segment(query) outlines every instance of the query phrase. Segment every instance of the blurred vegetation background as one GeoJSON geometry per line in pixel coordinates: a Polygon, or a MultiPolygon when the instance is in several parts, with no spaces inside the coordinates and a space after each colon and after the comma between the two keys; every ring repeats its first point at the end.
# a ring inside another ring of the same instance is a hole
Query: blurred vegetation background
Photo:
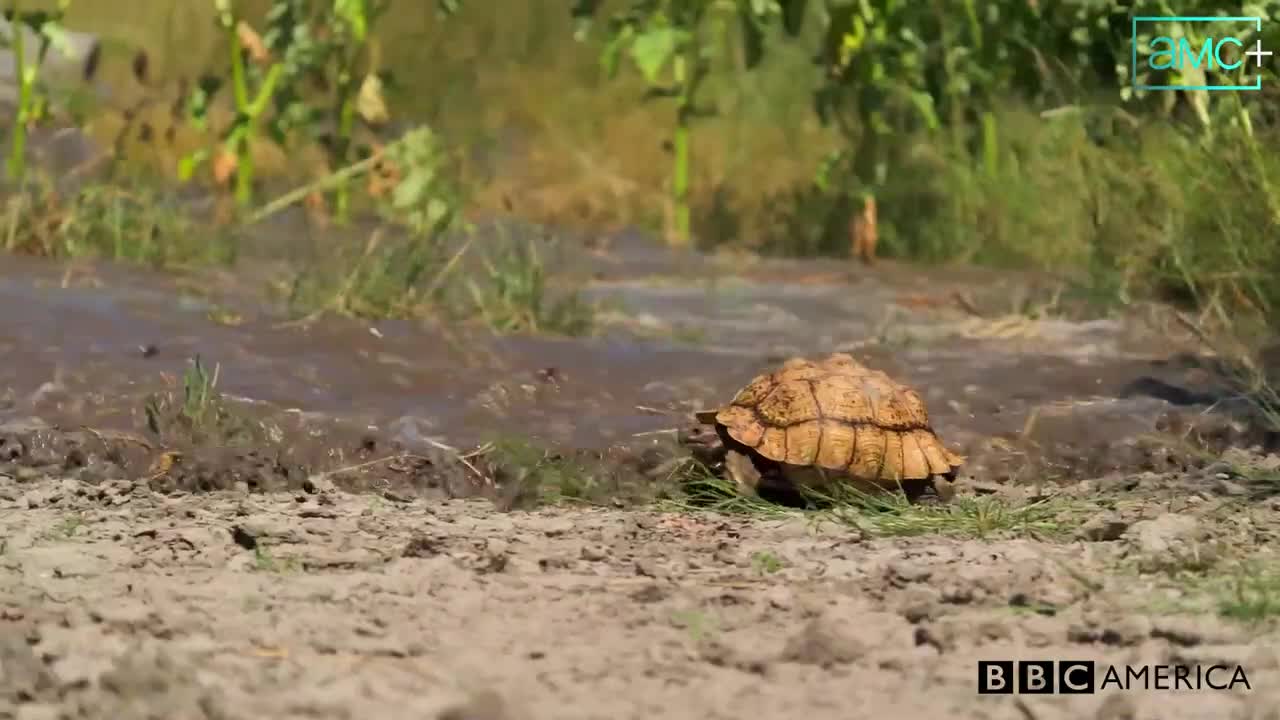
{"type": "MultiPolygon", "coordinates": [[[[881,256],[924,262],[973,263],[1051,271],[1102,300],[1120,303],[1147,296],[1178,300],[1224,318],[1254,317],[1273,322],[1280,297],[1277,174],[1277,82],[1271,65],[1258,92],[1133,92],[1131,35],[1134,15],[1254,15],[1263,17],[1261,41],[1280,50],[1280,3],[1227,3],[1000,0],[489,0],[485,2],[334,0],[44,2],[8,0],[13,18],[53,36],[55,27],[93,33],[104,39],[96,74],[97,99],[59,117],[115,150],[112,177],[150,178],[225,189],[243,218],[291,186],[319,191],[304,195],[337,221],[379,205],[379,153],[389,161],[387,211],[427,235],[462,219],[509,213],[553,227],[601,234],[632,226],[652,230],[672,243],[800,256],[850,254],[849,223],[869,197],[877,201],[881,256]],[[361,179],[357,193],[342,180],[316,185],[322,177],[355,165],[361,179]],[[415,128],[416,151],[399,141],[415,128]],[[234,93],[237,74],[246,78],[242,98],[234,93]]],[[[1170,22],[1141,27],[1139,70],[1149,82],[1249,81],[1257,70],[1249,63],[1232,72],[1190,66],[1158,73],[1145,62],[1150,33],[1187,37],[1198,49],[1206,28],[1170,22]]],[[[1236,34],[1252,44],[1247,24],[1236,34]]]]}

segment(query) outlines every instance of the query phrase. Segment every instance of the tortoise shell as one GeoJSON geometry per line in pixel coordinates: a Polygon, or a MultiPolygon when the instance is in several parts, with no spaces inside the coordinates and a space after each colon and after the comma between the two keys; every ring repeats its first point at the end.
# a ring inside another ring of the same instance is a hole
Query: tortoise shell
{"type": "Polygon", "coordinates": [[[771,461],[844,473],[853,478],[882,483],[931,478],[936,475],[950,476],[965,460],[947,449],[932,430],[924,402],[916,391],[894,381],[883,372],[865,367],[848,354],[837,353],[817,362],[797,357],[787,361],[777,371],[756,377],[734,397],[729,405],[717,411],[698,414],[701,420],[715,422],[731,439],[771,461]]]}

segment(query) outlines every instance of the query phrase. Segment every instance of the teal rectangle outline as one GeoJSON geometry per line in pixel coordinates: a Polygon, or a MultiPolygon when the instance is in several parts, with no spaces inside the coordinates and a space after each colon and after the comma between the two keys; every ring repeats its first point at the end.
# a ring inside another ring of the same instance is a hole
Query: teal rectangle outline
{"type": "Polygon", "coordinates": [[[1136,16],[1132,18],[1131,43],[1131,84],[1134,90],[1193,90],[1216,91],[1261,91],[1261,74],[1257,74],[1255,84],[1250,86],[1229,86],[1147,85],[1139,85],[1137,79],[1137,32],[1138,22],[1254,22],[1256,31],[1261,32],[1261,17],[1212,17],[1190,16],[1136,16]]]}

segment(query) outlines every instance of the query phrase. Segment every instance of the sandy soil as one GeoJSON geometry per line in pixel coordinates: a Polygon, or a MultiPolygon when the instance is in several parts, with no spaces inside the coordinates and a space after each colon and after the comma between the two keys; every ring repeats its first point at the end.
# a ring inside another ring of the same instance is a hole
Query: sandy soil
{"type": "Polygon", "coordinates": [[[1006,531],[980,541],[938,537],[893,538],[815,518],[592,509],[497,512],[488,500],[400,501],[317,487],[312,493],[159,493],[130,480],[90,481],[0,474],[0,718],[470,718],[844,718],[881,716],[971,718],[1276,718],[1280,708],[1280,635],[1274,626],[1218,617],[1233,562],[1248,554],[1269,563],[1280,501],[1242,503],[1228,480],[1218,492],[1190,492],[1177,478],[1142,475],[1122,495],[1091,492],[1093,510],[1073,536],[1055,542],[1006,531]],[[1111,690],[1095,695],[977,695],[979,659],[1069,659],[1111,664],[1217,664],[1244,667],[1251,690],[1111,690]],[[1181,571],[1208,568],[1201,584],[1178,581],[1169,564],[1181,571]]]}

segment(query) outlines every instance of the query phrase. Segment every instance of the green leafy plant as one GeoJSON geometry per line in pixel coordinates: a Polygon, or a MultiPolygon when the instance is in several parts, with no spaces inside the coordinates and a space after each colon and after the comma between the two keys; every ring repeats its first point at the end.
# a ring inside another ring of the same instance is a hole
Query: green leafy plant
{"type": "MultiPolygon", "coordinates": [[[[224,86],[231,86],[234,120],[220,135],[218,152],[201,149],[182,159],[179,175],[189,179],[201,164],[213,158],[215,179],[223,179],[234,171],[236,200],[242,206],[252,202],[254,169],[250,149],[265,137],[281,148],[295,147],[297,143],[317,142],[325,152],[329,169],[333,174],[323,189],[333,197],[335,218],[342,224],[350,218],[352,174],[338,172],[352,163],[373,156],[377,150],[371,143],[356,143],[356,130],[360,122],[377,129],[390,119],[383,89],[393,82],[391,73],[379,67],[379,46],[375,38],[376,27],[391,5],[390,0],[273,0],[263,19],[261,34],[248,22],[236,0],[218,0],[218,22],[230,58],[226,76],[208,73],[196,83],[188,103],[190,120],[197,130],[206,130],[213,101],[224,86]]],[[[437,11],[446,16],[456,12],[459,3],[440,0],[437,11]]]]}
{"type": "Polygon", "coordinates": [[[11,0],[9,7],[2,14],[6,27],[0,29],[0,48],[8,48],[12,55],[18,93],[16,113],[13,119],[12,134],[6,168],[7,178],[20,184],[25,177],[27,134],[30,128],[44,119],[48,110],[48,98],[40,81],[40,68],[51,48],[67,53],[68,48],[66,35],[62,23],[70,4],[70,0],[58,0],[53,10],[23,11],[21,0],[11,0]],[[34,38],[38,43],[34,64],[28,54],[27,43],[34,38]]]}
{"type": "Polygon", "coordinates": [[[183,376],[183,393],[182,416],[195,428],[207,423],[211,412],[216,411],[218,398],[217,383],[220,367],[216,366],[211,375],[197,354],[183,376]]]}
{"type": "MultiPolygon", "coordinates": [[[[674,106],[672,146],[673,158],[670,192],[673,209],[666,232],[672,245],[685,246],[691,241],[689,193],[691,160],[691,122],[697,118],[714,115],[714,110],[702,103],[699,92],[729,43],[729,28],[735,23],[740,27],[746,67],[753,68],[763,59],[766,29],[773,21],[785,18],[793,22],[798,11],[802,15],[805,2],[780,2],[776,0],[631,0],[624,9],[614,12],[606,21],[607,35],[601,63],[608,77],[616,77],[622,57],[627,56],[649,86],[644,99],[672,99],[674,106]]],[[[570,11],[578,27],[576,38],[584,40],[603,3],[599,0],[577,0],[570,11]]]]}
{"type": "Polygon", "coordinates": [[[586,303],[575,292],[552,298],[547,283],[545,268],[533,240],[523,242],[511,241],[502,242],[480,258],[484,270],[474,279],[468,279],[466,285],[477,311],[488,327],[497,333],[530,332],[553,332],[568,335],[580,335],[590,331],[594,318],[594,307],[586,303]]]}
{"type": "Polygon", "coordinates": [[[450,228],[456,221],[461,203],[460,191],[449,170],[447,149],[440,136],[427,126],[420,126],[409,131],[398,141],[383,150],[390,166],[400,174],[389,195],[381,205],[384,216],[404,222],[414,234],[421,237],[434,236],[450,228]]]}
{"type": "MultiPolygon", "coordinates": [[[[390,190],[379,195],[377,208],[384,219],[407,230],[407,236],[388,242],[382,229],[373,231],[358,257],[336,264],[330,258],[298,274],[290,289],[289,304],[295,308],[320,312],[328,309],[346,315],[386,317],[417,315],[438,299],[440,290],[469,244],[450,256],[444,244],[444,234],[457,226],[462,200],[461,191],[451,171],[448,152],[439,135],[425,125],[413,129],[385,147],[380,155],[367,158],[334,174],[345,180],[369,173],[389,184],[390,190]],[[380,178],[379,168],[391,171],[390,178],[380,178]]],[[[327,187],[333,181],[327,178],[309,187],[301,188],[269,204],[253,216],[257,219],[304,196],[315,187],[327,187]]]]}
{"type": "MultiPolygon", "coordinates": [[[[235,119],[221,134],[218,153],[213,156],[215,176],[220,182],[235,174],[234,195],[239,205],[246,206],[253,200],[254,167],[251,149],[262,131],[262,121],[272,102],[277,86],[289,65],[283,60],[272,60],[272,50],[242,17],[239,3],[234,0],[216,0],[216,20],[224,38],[229,58],[229,70],[235,119]]],[[[202,76],[196,84],[188,101],[189,118],[197,129],[206,130],[213,100],[227,81],[225,77],[210,73],[202,76]]],[[[183,158],[178,172],[183,179],[189,179],[200,165],[211,158],[211,153],[206,149],[200,149],[183,158]]],[[[289,7],[282,3],[276,7],[289,7]]]]}

